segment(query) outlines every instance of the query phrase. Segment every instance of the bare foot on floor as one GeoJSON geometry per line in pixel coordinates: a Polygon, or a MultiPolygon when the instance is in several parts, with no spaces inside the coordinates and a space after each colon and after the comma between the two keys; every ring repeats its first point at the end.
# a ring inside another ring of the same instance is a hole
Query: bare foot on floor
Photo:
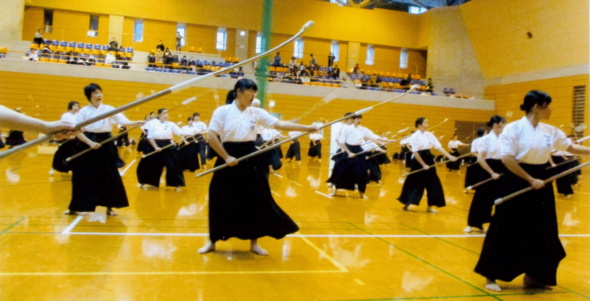
{"type": "Polygon", "coordinates": [[[203,254],[204,254],[215,251],[215,244],[209,241],[206,245],[198,249],[198,253],[203,254]]]}
{"type": "Polygon", "coordinates": [[[251,244],[250,251],[251,252],[258,255],[267,256],[269,253],[258,245],[256,242],[252,242],[251,244]]]}
{"type": "Polygon", "coordinates": [[[501,288],[499,286],[496,282],[492,280],[487,280],[489,281],[485,284],[485,288],[488,290],[496,292],[501,292],[501,288]]]}
{"type": "Polygon", "coordinates": [[[116,216],[118,215],[117,212],[115,212],[112,208],[108,208],[107,211],[107,216],[116,216]]]}

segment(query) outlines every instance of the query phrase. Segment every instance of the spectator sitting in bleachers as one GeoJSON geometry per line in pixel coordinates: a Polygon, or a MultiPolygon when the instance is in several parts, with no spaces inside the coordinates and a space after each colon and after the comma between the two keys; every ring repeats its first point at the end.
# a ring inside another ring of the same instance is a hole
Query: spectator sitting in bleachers
{"type": "Polygon", "coordinates": [[[190,57],[188,61],[188,65],[189,69],[191,69],[193,72],[196,71],[196,62],[193,57],[190,57]]]}
{"type": "Polygon", "coordinates": [[[27,51],[23,57],[24,60],[34,61],[38,61],[38,51],[34,49],[27,51]]]}
{"type": "Polygon", "coordinates": [[[109,53],[108,51],[105,57],[105,63],[108,64],[112,64],[116,62],[116,58],[110,50],[109,53]]]}
{"type": "Polygon", "coordinates": [[[184,71],[188,70],[188,60],[186,56],[183,56],[180,61],[180,69],[182,70],[186,70],[184,71]]]}
{"type": "Polygon", "coordinates": [[[113,36],[110,42],[109,41],[109,46],[108,50],[111,51],[116,51],[120,48],[119,47],[118,43],[114,37],[113,36]]]}
{"type": "Polygon", "coordinates": [[[339,79],[340,77],[340,69],[337,64],[336,66],[335,64],[335,66],[332,72],[332,78],[335,79],[339,79]]]}
{"type": "Polygon", "coordinates": [[[167,66],[165,67],[171,67],[168,65],[171,65],[172,61],[172,54],[168,47],[165,49],[163,56],[163,64],[167,66]]]}
{"type": "Polygon", "coordinates": [[[160,40],[156,47],[156,49],[162,51],[162,52],[166,49],[164,45],[163,44],[162,40],[160,40]]]}
{"type": "Polygon", "coordinates": [[[155,66],[156,68],[156,58],[153,52],[154,51],[150,51],[147,57],[147,61],[148,67],[154,68],[155,66]]]}

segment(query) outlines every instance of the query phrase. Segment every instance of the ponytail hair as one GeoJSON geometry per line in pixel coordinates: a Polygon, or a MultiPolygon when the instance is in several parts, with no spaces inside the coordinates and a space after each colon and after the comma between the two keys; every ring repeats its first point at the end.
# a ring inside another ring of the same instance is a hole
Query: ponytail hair
{"type": "MultiPolygon", "coordinates": [[[[505,118],[501,116],[497,115],[495,115],[491,117],[491,119],[485,124],[489,127],[492,128],[494,124],[499,123],[497,124],[506,122],[505,121],[505,118]]],[[[521,106],[522,108],[522,105],[521,106]]]]}
{"type": "Polygon", "coordinates": [[[540,107],[544,107],[549,104],[550,104],[552,100],[550,95],[545,92],[538,90],[531,90],[526,94],[522,104],[520,105],[520,109],[528,113],[531,111],[535,104],[540,107]]]}
{"type": "Polygon", "coordinates": [[[415,124],[416,129],[418,126],[423,124],[423,122],[427,119],[424,117],[420,117],[416,119],[415,124]]]}

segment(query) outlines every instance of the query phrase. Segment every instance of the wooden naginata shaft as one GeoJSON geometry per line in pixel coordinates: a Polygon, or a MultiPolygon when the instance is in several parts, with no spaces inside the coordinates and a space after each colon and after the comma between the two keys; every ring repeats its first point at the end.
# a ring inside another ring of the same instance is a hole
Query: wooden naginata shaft
{"type": "Polygon", "coordinates": [[[559,163],[554,165],[555,166],[550,166],[546,168],[547,170],[550,169],[558,167],[578,160],[582,157],[581,156],[577,156],[573,158],[559,163]]]}
{"type": "MultiPolygon", "coordinates": [[[[590,160],[589,162],[584,163],[575,167],[555,175],[543,181],[544,185],[551,182],[562,177],[570,174],[590,164],[590,160]]],[[[499,205],[507,201],[523,194],[532,190],[533,190],[533,186],[529,186],[525,188],[508,195],[501,198],[499,198],[494,201],[494,205],[499,205]]]]}
{"type": "MultiPolygon", "coordinates": [[[[403,174],[402,176],[406,176],[420,172],[426,170],[423,168],[421,168],[408,173],[403,174]]],[[[451,160],[444,160],[446,161],[439,162],[432,165],[429,165],[429,167],[433,167],[450,162],[454,162],[451,160]]],[[[457,157],[456,158],[457,160],[470,155],[473,153],[468,153],[457,157]]]]}
{"type": "Polygon", "coordinates": [[[169,144],[163,147],[162,147],[158,150],[156,150],[142,156],[142,159],[150,156],[156,153],[161,152],[161,151],[176,145],[176,144],[177,143],[173,142],[169,144]]]}
{"type": "MultiPolygon", "coordinates": [[[[312,21],[307,21],[300,30],[300,31],[290,38],[279,45],[263,53],[228,67],[182,82],[171,87],[130,103],[127,104],[115,109],[96,116],[76,125],[75,128],[78,129],[127,110],[163,96],[183,90],[198,81],[232,70],[237,67],[244,65],[275,52],[276,51],[298,38],[307,30],[313,26],[314,22],[312,21]]],[[[50,140],[52,136],[59,132],[55,132],[38,138],[25,143],[8,150],[0,153],[0,159],[12,154],[19,152],[39,144],[50,140]]]]}
{"type": "MultiPolygon", "coordinates": [[[[485,184],[491,181],[496,180],[492,178],[494,177],[490,177],[486,179],[477,183],[467,187],[466,189],[469,190],[471,190],[475,188],[485,184]]],[[[503,174],[504,173],[500,173],[499,176],[501,177],[503,174]]]]}
{"type": "MultiPolygon", "coordinates": [[[[102,141],[98,144],[101,146],[111,141],[115,140],[119,137],[140,126],[133,126],[126,130],[117,134],[118,135],[113,136],[102,141]]],[[[93,148],[87,148],[65,159],[66,162],[69,162],[95,149],[93,148]]]]}
{"type": "MultiPolygon", "coordinates": [[[[408,130],[408,127],[405,128],[394,133],[389,135],[388,136],[391,138],[395,137],[396,135],[405,131],[408,130]]],[[[341,149],[339,151],[331,155],[331,156],[335,156],[345,151],[341,149]]],[[[380,146],[383,146],[394,142],[399,140],[401,139],[396,139],[389,142],[383,144],[380,146]]],[[[368,141],[363,143],[360,145],[365,145],[370,143],[373,141],[368,141]]],[[[372,148],[371,150],[375,149],[376,148],[372,148]]],[[[384,136],[381,137],[386,137],[387,135],[384,136]]],[[[361,152],[357,153],[360,154],[361,154],[361,152]]],[[[363,153],[365,152],[364,150],[363,153]]],[[[366,152],[368,152],[367,150],[366,152]]],[[[356,153],[355,155],[357,155],[356,153]]]]}
{"type": "MultiPolygon", "coordinates": [[[[237,163],[238,162],[245,160],[273,149],[281,145],[286,143],[300,138],[304,136],[309,134],[309,131],[290,138],[279,142],[244,156],[236,159],[237,163]]],[[[395,97],[391,99],[387,100],[375,105],[357,111],[352,115],[361,115],[366,112],[376,107],[395,100],[400,98],[408,94],[418,86],[414,85],[406,92],[401,95],[395,97]]],[[[207,174],[217,171],[224,168],[228,166],[226,162],[223,164],[218,166],[201,173],[197,174],[196,173],[196,177],[200,177],[207,174]]],[[[318,130],[326,127],[346,119],[350,118],[352,116],[344,116],[321,126],[317,128],[318,130]]]]}
{"type": "MultiPolygon", "coordinates": [[[[101,146],[107,143],[116,139],[122,135],[123,135],[136,128],[140,126],[134,126],[122,132],[121,132],[116,135],[102,141],[98,143],[101,146]]],[[[70,157],[66,158],[65,162],[70,162],[70,161],[79,157],[86,153],[90,152],[91,151],[95,149],[93,148],[88,148],[84,150],[77,153],[70,157]]],[[[166,111],[170,111],[176,109],[185,105],[197,99],[197,97],[192,97],[190,98],[185,100],[178,105],[166,111]]]]}

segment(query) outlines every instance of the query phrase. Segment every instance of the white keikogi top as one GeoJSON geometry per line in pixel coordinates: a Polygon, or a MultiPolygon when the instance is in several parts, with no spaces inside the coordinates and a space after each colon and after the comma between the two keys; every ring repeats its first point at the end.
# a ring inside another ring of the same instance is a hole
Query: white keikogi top
{"type": "Polygon", "coordinates": [[[476,151],[481,153],[482,152],[486,153],[485,159],[501,159],[501,155],[500,151],[501,149],[501,145],[499,136],[495,134],[492,130],[491,132],[484,136],[479,139],[476,151]]]}
{"type": "Polygon", "coordinates": [[[76,115],[78,114],[74,114],[68,111],[69,112],[63,113],[60,120],[66,122],[68,122],[72,124],[76,124],[76,115]]]}
{"type": "Polygon", "coordinates": [[[448,142],[448,148],[453,149],[455,149],[464,144],[464,143],[460,142],[462,141],[456,140],[452,140],[448,142]]]}
{"type": "Polygon", "coordinates": [[[483,137],[484,136],[480,137],[479,137],[473,140],[471,144],[470,152],[475,153],[473,152],[478,152],[478,150],[479,144],[480,144],[483,137]]]}
{"type": "Polygon", "coordinates": [[[566,137],[565,133],[553,126],[543,123],[539,123],[535,129],[525,115],[523,118],[507,125],[500,136],[501,144],[501,156],[513,156],[519,163],[534,164],[542,164],[547,163],[551,154],[552,150],[566,150],[572,144],[571,140],[566,137]]]}
{"type": "Polygon", "coordinates": [[[273,116],[263,109],[254,107],[248,107],[243,111],[239,111],[235,101],[231,104],[225,105],[218,108],[214,111],[209,127],[209,129],[220,135],[221,141],[224,142],[234,142],[253,141],[256,139],[257,127],[260,124],[268,128],[272,128],[278,122],[277,118],[273,116]]]}
{"type": "Polygon", "coordinates": [[[350,145],[354,145],[358,146],[363,144],[366,139],[379,139],[380,137],[372,132],[372,131],[362,126],[357,126],[351,125],[342,128],[340,132],[340,136],[338,138],[338,143],[344,143],[350,145]]]}
{"type": "Polygon", "coordinates": [[[438,149],[442,147],[442,146],[436,137],[431,132],[427,131],[423,132],[417,129],[410,137],[410,147],[413,152],[416,152],[422,150],[426,150],[432,148],[438,149]]]}
{"type": "Polygon", "coordinates": [[[202,134],[208,129],[206,124],[202,121],[198,120],[200,121],[193,122],[193,127],[198,130],[197,131],[196,133],[197,133],[201,132],[202,134]]]}
{"type": "MultiPolygon", "coordinates": [[[[101,132],[111,132],[113,124],[125,124],[131,122],[121,112],[110,117],[108,117],[86,126],[82,129],[85,131],[98,133],[101,132]]],[[[91,105],[82,108],[76,116],[76,120],[75,124],[79,124],[85,121],[94,117],[113,110],[116,109],[112,106],[102,104],[97,108],[91,105]]]]}
{"type": "Polygon", "coordinates": [[[173,133],[179,136],[184,134],[176,124],[170,121],[161,122],[160,120],[154,119],[146,124],[148,132],[147,139],[165,140],[169,140],[173,138],[173,133]]]}

